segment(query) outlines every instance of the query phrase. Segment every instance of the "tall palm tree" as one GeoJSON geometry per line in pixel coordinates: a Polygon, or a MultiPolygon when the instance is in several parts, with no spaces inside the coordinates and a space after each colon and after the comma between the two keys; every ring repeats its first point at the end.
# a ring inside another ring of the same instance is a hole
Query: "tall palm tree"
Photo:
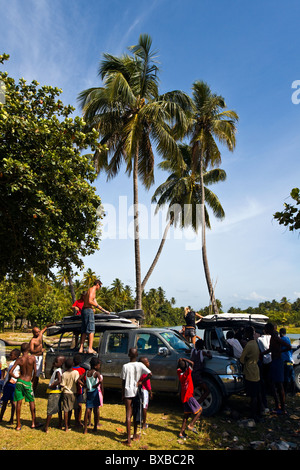
{"type": "Polygon", "coordinates": [[[97,278],[96,273],[90,268],[89,268],[84,272],[82,281],[81,282],[81,287],[86,289],[86,290],[90,288],[93,284],[97,278]]]}
{"type": "Polygon", "coordinates": [[[202,255],[205,274],[207,284],[211,302],[215,313],[219,312],[215,298],[207,259],[206,238],[205,226],[206,228],[205,198],[206,194],[204,190],[204,173],[209,166],[213,167],[221,162],[221,153],[216,142],[226,146],[229,151],[233,151],[236,144],[236,124],[238,120],[238,116],[235,111],[227,109],[225,101],[222,96],[212,93],[209,86],[204,81],[197,81],[193,83],[192,91],[192,95],[194,106],[193,116],[188,134],[190,137],[190,144],[192,148],[192,166],[194,174],[199,172],[200,176],[201,200],[202,240],[202,255]]]}
{"type": "MultiPolygon", "coordinates": [[[[167,231],[173,223],[180,226],[182,228],[191,226],[197,234],[201,220],[199,216],[199,209],[202,199],[201,195],[200,174],[192,171],[192,148],[186,144],[180,144],[179,146],[182,158],[182,165],[176,165],[170,156],[158,165],[163,169],[171,173],[167,180],[157,188],[151,200],[157,203],[156,212],[168,203],[168,212],[169,220],[165,229],[164,234],[157,253],[142,283],[143,289],[153,271],[161,253],[166,237],[167,231]]],[[[205,172],[203,176],[205,197],[206,204],[213,212],[216,218],[221,219],[225,218],[225,213],[221,204],[218,198],[207,186],[222,181],[226,180],[226,174],[224,170],[217,168],[205,172]]],[[[206,206],[205,208],[205,222],[207,228],[211,228],[209,216],[206,206]]]]}
{"type": "Polygon", "coordinates": [[[126,172],[133,177],[134,231],[135,264],[136,284],[136,308],[141,308],[142,297],[141,280],[140,245],[139,240],[138,177],[147,189],[154,183],[154,159],[153,144],[159,155],[173,154],[175,159],[178,155],[178,151],[176,141],[171,132],[173,129],[177,136],[187,128],[187,120],[184,110],[191,106],[191,101],[189,97],[180,91],[174,91],[159,95],[158,84],[158,68],[154,54],[151,50],[152,41],[149,35],[141,35],[138,44],[129,48],[131,55],[125,54],[120,57],[104,54],[104,60],[100,63],[99,74],[104,83],[103,87],[93,88],[83,91],[79,96],[79,101],[83,109],[84,117],[89,127],[94,127],[99,131],[101,140],[95,155],[96,166],[99,171],[105,170],[109,178],[114,177],[118,172],[123,161],[126,166],[126,172]]]}
{"type": "Polygon", "coordinates": [[[76,299],[75,289],[74,286],[71,268],[69,266],[66,268],[61,268],[58,272],[56,276],[57,281],[62,284],[64,289],[68,285],[69,289],[72,299],[73,304],[74,303],[76,299]]]}

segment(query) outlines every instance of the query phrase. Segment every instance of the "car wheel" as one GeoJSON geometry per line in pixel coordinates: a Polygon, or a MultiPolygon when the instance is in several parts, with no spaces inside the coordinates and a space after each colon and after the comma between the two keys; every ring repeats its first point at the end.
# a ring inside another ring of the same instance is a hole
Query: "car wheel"
{"type": "Polygon", "coordinates": [[[298,365],[294,368],[295,378],[295,385],[298,393],[299,391],[300,393],[300,365],[298,365]]]}
{"type": "MultiPolygon", "coordinates": [[[[207,417],[215,415],[220,409],[222,404],[222,394],[218,386],[214,382],[213,380],[207,377],[203,377],[202,381],[209,388],[209,392],[205,399],[200,403],[203,409],[202,414],[207,417]]],[[[196,386],[194,390],[194,396],[198,402],[205,391],[205,387],[201,385],[196,386]]]]}

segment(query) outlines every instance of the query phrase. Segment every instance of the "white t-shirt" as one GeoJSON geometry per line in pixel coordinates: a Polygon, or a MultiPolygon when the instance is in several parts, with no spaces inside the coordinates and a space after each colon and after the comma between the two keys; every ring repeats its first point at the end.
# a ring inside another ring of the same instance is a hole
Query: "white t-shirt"
{"type": "MultiPolygon", "coordinates": [[[[9,365],[7,373],[4,380],[4,385],[9,381],[12,383],[16,383],[17,379],[13,379],[15,378],[9,376],[9,373],[11,369],[15,363],[16,359],[9,364],[9,365]]],[[[20,375],[20,366],[16,366],[16,367],[13,373],[14,376],[19,377],[20,375]]]]}
{"type": "Polygon", "coordinates": [[[238,340],[234,338],[229,338],[228,337],[227,342],[232,346],[233,350],[234,357],[239,359],[243,351],[243,348],[238,340]]]}
{"type": "Polygon", "coordinates": [[[123,365],[121,375],[121,379],[125,381],[125,397],[130,398],[135,397],[138,389],[137,384],[143,374],[148,374],[152,372],[141,362],[130,362],[123,365]]]}
{"type": "MultiPolygon", "coordinates": [[[[260,351],[263,352],[269,349],[271,336],[269,335],[263,335],[259,337],[258,337],[257,341],[260,351]]],[[[263,356],[263,363],[266,364],[270,363],[272,359],[271,353],[269,353],[263,356]]]]}

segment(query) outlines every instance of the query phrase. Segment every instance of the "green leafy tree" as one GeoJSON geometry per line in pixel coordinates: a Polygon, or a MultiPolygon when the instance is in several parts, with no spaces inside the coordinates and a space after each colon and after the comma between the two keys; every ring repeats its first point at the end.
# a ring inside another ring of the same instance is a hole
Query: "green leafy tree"
{"type": "Polygon", "coordinates": [[[98,247],[99,238],[98,229],[99,215],[96,211],[101,202],[92,184],[96,175],[91,155],[82,155],[82,151],[90,148],[94,149],[97,144],[98,132],[94,130],[86,132],[85,122],[79,117],[71,118],[74,107],[64,106],[59,97],[61,90],[48,86],[39,87],[38,81],[28,84],[21,78],[18,83],[6,73],[0,71],[0,80],[5,86],[5,100],[0,106],[0,243],[1,247],[0,264],[0,279],[7,275],[16,277],[31,270],[38,274],[49,275],[54,267],[70,269],[71,264],[82,268],[82,257],[92,254],[98,247]]]}
{"type": "Polygon", "coordinates": [[[90,268],[88,268],[84,273],[83,278],[81,282],[81,287],[87,290],[88,288],[92,286],[97,278],[97,276],[95,272],[90,268]]]}
{"type": "Polygon", "coordinates": [[[0,296],[1,300],[0,307],[0,330],[4,331],[3,330],[5,322],[12,322],[15,320],[16,316],[19,306],[18,302],[18,298],[16,290],[13,284],[7,280],[5,280],[0,283],[0,296]]]}
{"type": "Polygon", "coordinates": [[[274,214],[274,218],[278,221],[280,225],[288,226],[290,231],[299,230],[300,228],[300,192],[299,188],[293,188],[290,194],[291,198],[295,201],[295,204],[284,203],[284,210],[280,212],[279,211],[274,214]]]}
{"type": "Polygon", "coordinates": [[[32,325],[36,325],[40,328],[43,328],[46,324],[51,322],[55,322],[59,320],[66,315],[66,312],[60,298],[53,292],[47,292],[40,300],[31,306],[28,312],[28,318],[31,324],[32,325]]]}
{"type": "Polygon", "coordinates": [[[96,166],[100,170],[105,170],[109,178],[113,177],[119,172],[121,164],[125,162],[127,174],[133,178],[134,228],[135,269],[136,283],[136,308],[141,308],[142,302],[140,248],[139,228],[138,193],[138,177],[148,189],[154,182],[154,146],[160,156],[172,152],[174,159],[179,154],[172,130],[178,135],[186,129],[186,116],[182,108],[190,106],[190,100],[185,94],[179,91],[168,92],[160,96],[158,86],[158,75],[159,69],[155,60],[155,56],[151,49],[153,40],[147,35],[141,35],[138,44],[129,48],[132,55],[125,54],[120,57],[104,54],[104,60],[100,63],[99,74],[104,82],[104,86],[83,91],[79,96],[85,119],[89,125],[98,129],[101,137],[100,146],[95,155],[96,166]]]}

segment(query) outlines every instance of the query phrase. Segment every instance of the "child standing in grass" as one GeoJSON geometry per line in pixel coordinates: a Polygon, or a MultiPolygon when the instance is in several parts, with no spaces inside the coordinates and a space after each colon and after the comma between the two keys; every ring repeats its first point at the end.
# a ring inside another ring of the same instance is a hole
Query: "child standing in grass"
{"type": "Polygon", "coordinates": [[[13,421],[15,410],[14,393],[17,379],[20,374],[20,369],[18,366],[14,371],[14,376],[9,377],[9,373],[16,360],[20,357],[20,349],[13,349],[10,354],[10,358],[12,362],[9,364],[7,373],[5,377],[4,382],[2,401],[2,406],[0,416],[0,422],[2,421],[8,402],[12,403],[11,404],[11,416],[8,424],[13,424],[13,421]]]}
{"type": "Polygon", "coordinates": [[[84,420],[84,434],[88,433],[87,432],[87,426],[91,419],[91,413],[93,408],[94,414],[94,431],[97,431],[99,423],[100,415],[100,409],[103,405],[103,377],[100,372],[101,366],[101,360],[97,357],[92,357],[90,364],[91,365],[91,369],[85,373],[85,378],[87,390],[86,408],[84,420]]]}
{"type": "Polygon", "coordinates": [[[181,430],[179,436],[181,438],[187,437],[185,431],[186,427],[191,431],[197,434],[198,432],[194,426],[196,422],[200,417],[202,412],[202,407],[194,397],[194,389],[192,377],[193,361],[183,358],[179,358],[178,363],[177,373],[181,386],[181,400],[183,404],[184,410],[184,415],[181,430]],[[186,424],[190,416],[192,419],[189,425],[186,424]]]}
{"type": "Polygon", "coordinates": [[[47,434],[48,432],[49,425],[53,414],[58,414],[59,422],[58,426],[60,430],[62,426],[61,396],[61,391],[62,373],[62,366],[66,359],[62,355],[55,358],[51,371],[51,377],[48,386],[47,392],[48,396],[47,411],[47,417],[45,426],[44,430],[47,434]]]}
{"type": "MultiPolygon", "coordinates": [[[[83,387],[81,385],[79,380],[77,383],[77,392],[76,396],[77,400],[77,407],[75,410],[75,420],[76,426],[81,427],[82,425],[82,408],[84,401],[83,387]]],[[[79,373],[80,378],[85,373],[85,369],[80,365],[82,360],[82,355],[78,354],[77,353],[74,357],[74,361],[73,370],[77,370],[79,373]]]]}
{"type": "MultiPolygon", "coordinates": [[[[141,362],[137,362],[138,352],[137,348],[130,348],[128,355],[131,361],[123,365],[121,373],[122,385],[122,398],[125,403],[126,418],[126,422],[127,440],[123,444],[131,447],[131,419],[133,414],[132,409],[133,401],[138,392],[139,380],[143,373],[147,374],[147,378],[150,378],[152,375],[151,371],[141,362]]],[[[134,415],[133,424],[134,422],[134,429],[133,440],[138,440],[139,438],[137,431],[137,422],[134,415]]]]}
{"type": "MultiPolygon", "coordinates": [[[[146,419],[147,421],[147,414],[149,403],[149,399],[152,399],[152,394],[151,383],[150,379],[148,375],[144,373],[141,377],[139,382],[140,382],[142,387],[143,405],[143,429],[146,429],[148,426],[146,419]]],[[[150,369],[150,365],[149,361],[147,357],[141,357],[140,360],[148,369],[150,369]]]]}
{"type": "Polygon", "coordinates": [[[73,358],[67,358],[65,362],[65,371],[62,375],[61,387],[62,393],[62,408],[64,415],[65,430],[67,433],[70,429],[70,421],[73,409],[76,409],[77,405],[76,395],[77,391],[77,382],[79,378],[79,373],[77,370],[73,370],[73,364],[74,366],[73,358]]]}

